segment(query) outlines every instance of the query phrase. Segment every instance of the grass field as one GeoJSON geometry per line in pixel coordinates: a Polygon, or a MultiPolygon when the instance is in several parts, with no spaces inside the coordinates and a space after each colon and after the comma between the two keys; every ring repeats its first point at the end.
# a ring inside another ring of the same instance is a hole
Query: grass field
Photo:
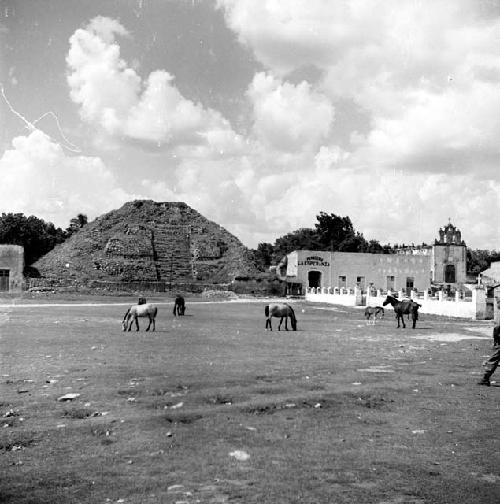
{"type": "Polygon", "coordinates": [[[120,322],[126,307],[111,304],[88,307],[39,304],[24,306],[6,304],[0,307],[0,503],[256,503],[497,504],[500,498],[500,387],[477,387],[482,361],[491,352],[491,322],[479,322],[422,315],[416,329],[397,329],[392,310],[374,326],[366,326],[362,310],[294,302],[299,331],[265,332],[264,302],[196,303],[187,301],[187,316],[174,319],[171,304],[160,304],[156,332],[121,332],[120,322]],[[57,400],[69,392],[80,396],[67,402],[57,400]]]}

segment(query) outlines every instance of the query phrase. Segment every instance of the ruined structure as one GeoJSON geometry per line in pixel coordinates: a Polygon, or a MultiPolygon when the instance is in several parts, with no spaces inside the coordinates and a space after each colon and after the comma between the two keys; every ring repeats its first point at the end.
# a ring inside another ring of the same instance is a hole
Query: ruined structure
{"type": "Polygon", "coordinates": [[[34,264],[42,277],[57,279],[63,284],[84,283],[93,280],[121,282],[144,281],[160,281],[172,283],[203,282],[228,282],[238,275],[253,275],[257,273],[249,251],[236,237],[217,224],[207,219],[183,202],[156,202],[148,200],[138,200],[126,203],[123,207],[98,217],[34,264]]]}

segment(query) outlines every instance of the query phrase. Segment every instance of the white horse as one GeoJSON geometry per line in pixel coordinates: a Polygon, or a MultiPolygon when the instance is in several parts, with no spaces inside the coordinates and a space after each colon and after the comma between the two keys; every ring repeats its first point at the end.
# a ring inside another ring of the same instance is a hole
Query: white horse
{"type": "Polygon", "coordinates": [[[136,331],[139,331],[138,317],[149,317],[149,324],[145,331],[149,331],[151,324],[153,325],[152,331],[155,331],[155,320],[157,313],[157,307],[150,303],[145,304],[139,304],[131,306],[126,312],[122,323],[123,331],[130,331],[133,323],[135,320],[136,327],[136,331]]]}

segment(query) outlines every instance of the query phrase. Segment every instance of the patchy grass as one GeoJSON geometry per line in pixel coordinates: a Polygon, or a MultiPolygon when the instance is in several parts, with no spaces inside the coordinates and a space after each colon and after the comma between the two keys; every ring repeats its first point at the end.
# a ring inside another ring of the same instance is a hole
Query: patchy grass
{"type": "Polygon", "coordinates": [[[482,360],[491,350],[487,329],[493,324],[421,315],[417,329],[398,330],[391,316],[371,327],[365,324],[362,309],[323,310],[304,303],[296,303],[300,331],[264,331],[263,303],[190,303],[188,317],[173,318],[170,307],[160,305],[157,332],[122,333],[120,329],[122,306],[39,306],[2,308],[0,380],[0,502],[10,503],[86,503],[123,501],[133,503],[343,503],[398,504],[497,503],[500,490],[500,449],[496,434],[500,426],[500,387],[477,387],[482,360]],[[81,394],[75,401],[57,402],[57,398],[68,393],[81,394]],[[455,335],[481,338],[463,340],[455,335]]]}

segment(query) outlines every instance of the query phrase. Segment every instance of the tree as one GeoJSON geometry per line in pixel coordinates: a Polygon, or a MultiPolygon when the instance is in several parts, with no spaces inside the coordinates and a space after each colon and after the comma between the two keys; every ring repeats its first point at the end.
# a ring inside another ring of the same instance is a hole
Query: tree
{"type": "Polygon", "coordinates": [[[474,250],[467,248],[467,269],[469,273],[477,275],[479,273],[489,268],[492,262],[500,260],[500,253],[496,251],[482,250],[478,249],[474,250]]]}
{"type": "Polygon", "coordinates": [[[80,213],[78,215],[70,220],[70,224],[68,228],[66,230],[67,237],[69,237],[73,234],[77,232],[86,225],[87,225],[88,221],[87,215],[80,213]]]}
{"type": "Polygon", "coordinates": [[[272,263],[273,245],[270,243],[259,243],[256,250],[253,251],[255,261],[259,269],[264,270],[268,268],[272,263]]]}
{"type": "Polygon", "coordinates": [[[317,216],[317,222],[315,225],[317,235],[323,250],[332,250],[330,251],[340,250],[340,246],[343,241],[349,239],[351,242],[355,234],[354,228],[349,217],[340,217],[332,213],[328,214],[324,212],[320,212],[317,216]]]}
{"type": "Polygon", "coordinates": [[[285,256],[295,250],[330,251],[377,253],[395,253],[390,244],[382,246],[377,240],[366,241],[362,233],[356,232],[349,217],[341,217],[331,213],[320,212],[317,216],[317,222],[314,228],[302,228],[287,234],[277,239],[273,246],[269,243],[260,244],[254,254],[257,264],[267,266],[271,263],[276,264],[285,256]]]}
{"type": "Polygon", "coordinates": [[[50,251],[58,244],[63,242],[66,237],[65,232],[60,228],[55,228],[54,224],[46,222],[34,216],[27,217],[20,213],[2,213],[0,220],[0,243],[5,244],[22,245],[24,249],[25,264],[28,266],[50,251]]]}
{"type": "Polygon", "coordinates": [[[323,249],[318,239],[318,235],[314,229],[306,228],[302,228],[291,233],[289,233],[281,237],[276,240],[273,249],[273,263],[276,263],[280,261],[282,257],[295,250],[323,250],[323,249]]]}

